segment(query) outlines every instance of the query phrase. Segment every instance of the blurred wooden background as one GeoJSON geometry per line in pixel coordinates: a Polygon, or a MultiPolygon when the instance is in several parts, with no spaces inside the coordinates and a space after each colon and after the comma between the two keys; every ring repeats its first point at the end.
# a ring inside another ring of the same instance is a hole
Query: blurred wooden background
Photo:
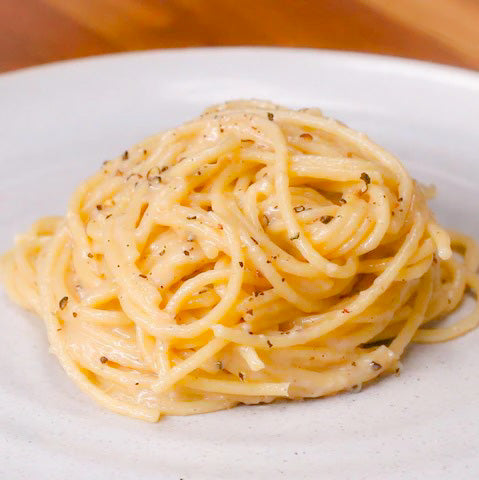
{"type": "Polygon", "coordinates": [[[411,57],[479,69],[479,0],[0,0],[0,72],[52,61],[105,53],[143,49],[193,46],[252,45],[302,46],[372,52],[411,57]]]}

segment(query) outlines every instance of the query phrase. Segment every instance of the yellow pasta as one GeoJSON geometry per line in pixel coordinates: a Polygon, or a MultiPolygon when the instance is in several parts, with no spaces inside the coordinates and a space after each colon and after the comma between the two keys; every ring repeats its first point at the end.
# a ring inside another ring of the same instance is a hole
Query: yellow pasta
{"type": "Polygon", "coordinates": [[[479,255],[477,244],[467,236],[442,229],[426,205],[428,192],[412,179],[397,159],[363,135],[320,113],[317,109],[290,110],[264,101],[236,101],[213,107],[192,122],[149,138],[105,164],[73,194],[66,216],[39,220],[0,261],[2,277],[11,298],[44,319],[51,348],[66,371],[82,390],[110,410],[153,422],[163,414],[182,415],[209,412],[238,405],[270,402],[278,398],[319,397],[358,388],[379,375],[396,371],[405,348],[412,341],[427,343],[451,339],[478,326],[479,308],[450,327],[428,325],[457,308],[468,288],[477,296],[479,255]]]}

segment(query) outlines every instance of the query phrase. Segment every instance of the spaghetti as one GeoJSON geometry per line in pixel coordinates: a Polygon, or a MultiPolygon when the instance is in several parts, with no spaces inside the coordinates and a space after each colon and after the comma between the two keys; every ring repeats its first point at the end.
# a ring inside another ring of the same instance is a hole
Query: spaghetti
{"type": "Polygon", "coordinates": [[[456,309],[468,286],[477,296],[479,255],[475,241],[461,234],[445,231],[435,220],[425,203],[431,192],[414,181],[396,158],[360,134],[314,109],[295,111],[260,101],[237,101],[210,108],[196,120],[169,131],[151,137],[108,162],[73,194],[66,217],[48,217],[37,222],[1,260],[4,282],[13,300],[45,319],[51,349],[66,371],[82,390],[113,411],[154,422],[163,414],[180,415],[208,412],[243,404],[270,402],[278,398],[319,397],[354,389],[386,372],[397,372],[403,352],[411,341],[428,343],[450,339],[473,329],[479,322],[477,302],[474,312],[453,325],[433,328],[428,323],[456,309]]]}

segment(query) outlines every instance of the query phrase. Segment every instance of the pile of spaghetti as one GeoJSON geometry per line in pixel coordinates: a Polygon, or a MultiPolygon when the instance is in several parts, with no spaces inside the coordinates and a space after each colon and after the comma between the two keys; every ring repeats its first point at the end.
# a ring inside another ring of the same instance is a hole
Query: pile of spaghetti
{"type": "Polygon", "coordinates": [[[105,164],[73,194],[66,217],[44,218],[17,240],[15,248],[1,259],[3,278],[12,299],[45,319],[52,351],[78,386],[110,410],[154,422],[163,414],[179,415],[205,412],[285,398],[320,397],[357,388],[384,373],[398,371],[400,356],[410,342],[435,342],[457,337],[478,325],[478,309],[452,326],[432,328],[428,323],[456,309],[468,287],[477,294],[479,254],[475,242],[463,235],[446,231],[437,224],[425,201],[432,192],[414,181],[396,158],[362,135],[313,109],[294,111],[265,102],[239,101],[213,107],[193,122],[149,138],[105,164]],[[462,254],[453,256],[451,246],[462,254]]]}

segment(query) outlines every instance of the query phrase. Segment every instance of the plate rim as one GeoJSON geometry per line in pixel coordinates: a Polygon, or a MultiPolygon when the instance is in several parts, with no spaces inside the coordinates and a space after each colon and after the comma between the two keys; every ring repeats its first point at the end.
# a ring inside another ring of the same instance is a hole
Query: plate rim
{"type": "Polygon", "coordinates": [[[90,67],[96,63],[116,62],[132,58],[153,56],[162,57],[186,57],[193,54],[211,56],[226,54],[234,56],[246,55],[260,52],[269,56],[282,55],[303,55],[321,58],[327,61],[355,62],[366,68],[388,68],[391,74],[395,74],[399,72],[412,71],[419,76],[432,78],[436,80],[448,80],[453,83],[458,82],[466,83],[470,87],[475,88],[479,91],[479,71],[463,67],[395,55],[380,54],[348,50],[326,49],[310,47],[250,46],[218,46],[198,47],[161,48],[90,55],[82,57],[52,61],[0,73],[0,83],[9,80],[14,80],[19,77],[26,77],[38,74],[50,74],[69,67],[80,66],[90,67]]]}

